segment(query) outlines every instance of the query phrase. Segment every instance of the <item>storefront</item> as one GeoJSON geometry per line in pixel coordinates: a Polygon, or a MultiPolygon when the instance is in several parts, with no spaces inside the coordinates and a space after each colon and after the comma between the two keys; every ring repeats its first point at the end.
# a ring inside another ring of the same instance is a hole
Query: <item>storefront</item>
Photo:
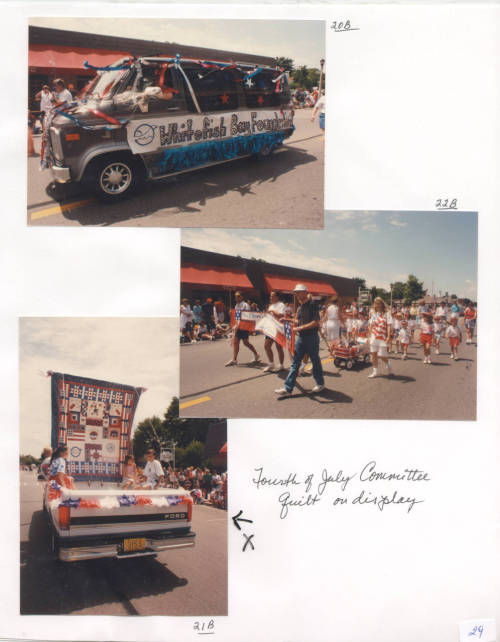
{"type": "Polygon", "coordinates": [[[270,291],[276,291],[285,302],[294,303],[293,291],[297,283],[304,283],[313,297],[320,299],[337,295],[341,304],[350,304],[357,296],[357,283],[352,279],[285,266],[254,259],[248,259],[190,248],[181,247],[181,296],[187,298],[192,302],[198,299],[221,297],[227,309],[234,304],[234,291],[241,290],[245,299],[256,303],[261,310],[268,304],[270,291]]]}

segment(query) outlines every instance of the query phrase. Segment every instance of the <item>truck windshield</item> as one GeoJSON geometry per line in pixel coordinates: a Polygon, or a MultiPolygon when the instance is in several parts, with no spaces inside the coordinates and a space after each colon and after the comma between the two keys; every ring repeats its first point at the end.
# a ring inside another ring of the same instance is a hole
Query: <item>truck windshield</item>
{"type": "Polygon", "coordinates": [[[89,86],[84,96],[100,99],[111,94],[113,92],[111,91],[117,82],[124,74],[129,72],[129,69],[123,70],[107,71],[99,73],[89,86]]]}

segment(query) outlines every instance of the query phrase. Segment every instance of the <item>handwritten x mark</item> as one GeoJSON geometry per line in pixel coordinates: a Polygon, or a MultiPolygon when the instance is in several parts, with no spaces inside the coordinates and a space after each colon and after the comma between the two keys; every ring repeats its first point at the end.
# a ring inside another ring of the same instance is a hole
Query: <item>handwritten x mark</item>
{"type": "Polygon", "coordinates": [[[254,536],[254,534],[247,536],[244,532],[243,535],[244,536],[246,540],[242,550],[244,552],[249,543],[253,551],[255,548],[252,541],[251,540],[254,536]]]}

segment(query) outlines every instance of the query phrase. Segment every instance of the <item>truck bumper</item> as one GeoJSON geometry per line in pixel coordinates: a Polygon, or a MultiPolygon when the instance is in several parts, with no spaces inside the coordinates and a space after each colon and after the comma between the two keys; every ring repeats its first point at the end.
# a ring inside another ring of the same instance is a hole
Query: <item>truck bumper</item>
{"type": "Polygon", "coordinates": [[[72,562],[103,558],[107,558],[128,559],[134,557],[140,557],[156,555],[157,553],[169,550],[194,547],[195,543],[195,533],[189,533],[188,535],[176,538],[160,539],[151,538],[146,539],[146,549],[131,553],[123,553],[119,544],[109,544],[101,545],[97,544],[90,546],[61,547],[59,550],[59,560],[66,562],[72,562]]]}
{"type": "Polygon", "coordinates": [[[61,167],[53,165],[51,168],[52,174],[54,181],[62,183],[70,182],[71,178],[70,168],[66,167],[61,167]]]}

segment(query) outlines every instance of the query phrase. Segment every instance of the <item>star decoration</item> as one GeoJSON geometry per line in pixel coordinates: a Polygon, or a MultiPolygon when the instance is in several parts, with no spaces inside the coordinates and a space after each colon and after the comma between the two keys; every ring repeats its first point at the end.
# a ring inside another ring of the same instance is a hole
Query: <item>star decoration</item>
{"type": "Polygon", "coordinates": [[[260,95],[257,100],[257,101],[261,106],[264,102],[264,99],[262,95],[260,95]]]}
{"type": "Polygon", "coordinates": [[[254,83],[251,78],[247,78],[245,81],[246,86],[249,88],[253,87],[254,85],[254,83]]]}
{"type": "Polygon", "coordinates": [[[229,96],[224,92],[225,93],[221,96],[220,97],[222,103],[224,104],[228,104],[229,100],[229,96]]]}

